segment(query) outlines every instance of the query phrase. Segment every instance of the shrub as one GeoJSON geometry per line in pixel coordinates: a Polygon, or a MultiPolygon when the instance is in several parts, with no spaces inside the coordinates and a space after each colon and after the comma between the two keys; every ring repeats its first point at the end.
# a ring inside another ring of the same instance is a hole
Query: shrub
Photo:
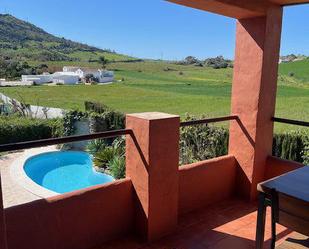
{"type": "Polygon", "coordinates": [[[294,72],[290,72],[289,71],[288,76],[293,77],[295,75],[294,72]]]}
{"type": "Polygon", "coordinates": [[[104,112],[112,109],[109,108],[109,107],[102,103],[89,101],[85,101],[84,104],[86,112],[105,113],[104,112]]]}
{"type": "Polygon", "coordinates": [[[116,179],[120,179],[125,178],[125,157],[123,156],[115,156],[111,161],[109,167],[110,165],[110,172],[112,176],[116,179]]]}
{"type": "Polygon", "coordinates": [[[99,81],[99,79],[93,76],[95,75],[91,74],[86,74],[85,77],[85,82],[88,83],[98,83],[99,81]]]}
{"type": "Polygon", "coordinates": [[[125,142],[124,138],[116,138],[110,146],[102,140],[98,140],[90,142],[87,147],[88,152],[93,155],[93,161],[95,166],[110,174],[116,179],[125,178],[125,142]]]}
{"type": "Polygon", "coordinates": [[[49,138],[62,136],[64,132],[63,127],[63,123],[61,119],[53,119],[49,120],[43,119],[34,119],[16,116],[0,116],[0,144],[12,143],[42,139],[46,139],[49,138]]]}
{"type": "Polygon", "coordinates": [[[93,161],[95,166],[104,170],[104,171],[108,170],[109,166],[109,164],[114,157],[118,155],[112,146],[106,146],[101,150],[95,153],[93,161]]]}
{"type": "Polygon", "coordinates": [[[273,144],[273,155],[281,158],[284,159],[290,160],[302,163],[306,163],[308,162],[309,154],[308,148],[309,142],[309,133],[298,131],[290,131],[288,132],[274,135],[273,144]]]}
{"type": "Polygon", "coordinates": [[[94,133],[95,132],[101,132],[111,130],[123,129],[125,126],[125,115],[122,113],[113,110],[107,106],[101,103],[88,101],[85,101],[85,108],[88,113],[89,113],[90,131],[94,133]]]}
{"type": "Polygon", "coordinates": [[[309,136],[307,136],[305,140],[305,146],[304,148],[302,158],[303,156],[303,163],[307,165],[309,165],[309,136]]]}
{"type": "Polygon", "coordinates": [[[223,56],[219,56],[214,58],[209,58],[205,60],[205,65],[209,67],[213,67],[214,69],[218,69],[223,68],[232,67],[232,61],[230,60],[225,59],[223,56]]]}
{"type": "Polygon", "coordinates": [[[190,65],[198,63],[200,63],[200,62],[196,57],[192,56],[187,56],[184,61],[184,64],[190,65]]]}
{"type": "MultiPolygon", "coordinates": [[[[228,153],[228,144],[229,134],[227,129],[216,127],[212,127],[205,125],[197,125],[182,128],[180,132],[180,164],[187,164],[212,158],[224,155],[228,153]]],[[[277,157],[302,163],[309,164],[309,133],[301,131],[291,131],[274,135],[272,154],[277,157]]],[[[197,118],[190,116],[186,116],[186,121],[199,119],[204,117],[197,118]]]]}
{"type": "Polygon", "coordinates": [[[103,139],[94,139],[96,140],[92,140],[87,144],[86,148],[86,152],[90,153],[90,154],[94,155],[98,152],[102,150],[106,147],[106,144],[103,139]]]}
{"type": "Polygon", "coordinates": [[[125,125],[125,118],[124,114],[118,112],[112,111],[106,111],[103,113],[90,113],[89,117],[90,129],[91,133],[113,130],[123,129],[125,125]]]}
{"type": "MultiPolygon", "coordinates": [[[[204,125],[199,125],[186,127],[182,128],[180,132],[180,164],[187,164],[208,159],[224,155],[228,153],[228,130],[223,128],[215,127],[211,127],[207,125],[203,124],[204,125]]],[[[188,115],[185,119],[186,121],[200,119],[188,115]]]]}
{"type": "Polygon", "coordinates": [[[76,111],[77,110],[73,111],[66,112],[63,118],[63,132],[64,136],[67,136],[74,135],[75,129],[74,123],[88,117],[88,114],[84,112],[76,111]]]}

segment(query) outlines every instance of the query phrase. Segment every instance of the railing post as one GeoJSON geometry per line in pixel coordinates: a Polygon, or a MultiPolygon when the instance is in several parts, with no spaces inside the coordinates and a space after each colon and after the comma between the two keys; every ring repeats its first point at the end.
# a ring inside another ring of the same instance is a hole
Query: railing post
{"type": "Polygon", "coordinates": [[[153,112],[149,113],[131,114],[126,116],[126,128],[131,129],[133,134],[127,136],[126,151],[126,175],[132,180],[137,196],[137,207],[136,224],[137,232],[149,241],[158,239],[174,231],[177,225],[178,209],[178,193],[179,189],[178,182],[179,142],[179,129],[180,121],[179,116],[153,112]]]}

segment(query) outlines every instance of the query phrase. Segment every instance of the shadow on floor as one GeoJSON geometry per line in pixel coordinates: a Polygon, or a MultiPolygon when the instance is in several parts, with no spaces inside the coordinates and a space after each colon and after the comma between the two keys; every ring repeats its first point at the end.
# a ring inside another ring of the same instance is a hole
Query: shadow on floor
{"type": "MultiPolygon", "coordinates": [[[[175,233],[160,240],[154,243],[147,244],[137,240],[133,235],[122,239],[110,242],[94,249],[155,249],[213,249],[253,249],[255,246],[255,240],[257,207],[255,203],[251,203],[240,200],[235,199],[222,202],[187,214],[180,217],[178,227],[175,233]]],[[[265,239],[265,248],[270,248],[270,214],[268,209],[267,216],[265,239]]],[[[278,243],[290,233],[286,228],[278,225],[278,243]]]]}

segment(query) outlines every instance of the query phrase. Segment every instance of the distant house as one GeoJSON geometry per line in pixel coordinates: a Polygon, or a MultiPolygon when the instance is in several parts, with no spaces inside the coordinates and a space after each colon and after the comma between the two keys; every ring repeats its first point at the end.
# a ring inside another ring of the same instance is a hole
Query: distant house
{"type": "Polygon", "coordinates": [[[100,84],[101,83],[114,82],[114,72],[105,70],[88,68],[78,67],[74,67],[66,66],[64,67],[63,68],[63,72],[69,73],[73,73],[77,74],[80,78],[81,80],[85,80],[86,75],[93,75],[93,77],[97,78],[100,84]]]}
{"type": "Polygon", "coordinates": [[[97,79],[99,83],[106,83],[114,81],[114,72],[105,70],[95,69],[76,67],[64,66],[62,72],[56,72],[53,74],[31,75],[22,75],[22,82],[27,83],[31,82],[32,83],[37,84],[56,83],[65,84],[69,85],[76,84],[80,81],[85,81],[86,75],[93,75],[93,77],[97,79]]]}
{"type": "Polygon", "coordinates": [[[76,72],[79,68],[80,70],[80,67],[68,66],[64,66],[63,68],[63,72],[76,72]]]}
{"type": "Polygon", "coordinates": [[[80,78],[78,75],[71,73],[61,72],[57,72],[52,75],[53,79],[53,83],[56,83],[68,85],[73,85],[78,83],[80,78]]]}
{"type": "Polygon", "coordinates": [[[22,75],[22,82],[31,82],[35,84],[40,84],[51,83],[53,82],[53,78],[51,74],[44,74],[40,75],[22,75]]]}

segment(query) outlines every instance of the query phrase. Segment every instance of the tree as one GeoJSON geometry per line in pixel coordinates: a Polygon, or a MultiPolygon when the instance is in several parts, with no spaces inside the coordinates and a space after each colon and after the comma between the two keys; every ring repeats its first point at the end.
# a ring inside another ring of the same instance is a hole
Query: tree
{"type": "Polygon", "coordinates": [[[93,82],[94,76],[93,74],[87,74],[86,73],[85,78],[86,83],[90,83],[93,82]]]}
{"type": "Polygon", "coordinates": [[[109,60],[104,57],[105,56],[100,56],[99,58],[99,62],[102,66],[103,69],[105,69],[107,64],[109,63],[109,60]]]}
{"type": "Polygon", "coordinates": [[[92,74],[87,74],[86,73],[85,78],[86,83],[99,83],[99,79],[92,74]]]}
{"type": "Polygon", "coordinates": [[[230,67],[232,67],[232,61],[226,59],[225,60],[223,56],[218,56],[214,58],[209,58],[205,60],[205,65],[209,67],[211,67],[215,69],[225,68],[230,67]]]}
{"type": "Polygon", "coordinates": [[[185,59],[185,63],[191,65],[192,64],[199,63],[199,61],[196,57],[192,56],[187,56],[185,59]]]}

